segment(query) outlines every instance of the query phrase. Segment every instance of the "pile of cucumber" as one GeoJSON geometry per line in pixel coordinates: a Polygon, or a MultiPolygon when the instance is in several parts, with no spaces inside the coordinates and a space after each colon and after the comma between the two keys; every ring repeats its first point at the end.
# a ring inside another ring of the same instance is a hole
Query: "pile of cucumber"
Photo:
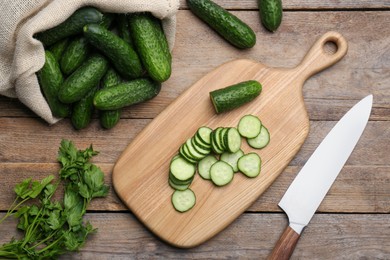
{"type": "Polygon", "coordinates": [[[246,154],[241,150],[242,138],[245,138],[248,143],[252,148],[261,149],[267,146],[270,141],[270,135],[268,130],[257,116],[251,115],[245,115],[240,120],[237,127],[218,127],[214,130],[205,126],[200,127],[193,136],[188,139],[180,147],[178,153],[171,160],[169,170],[168,184],[175,190],[171,198],[172,203],[175,209],[180,212],[186,212],[194,206],[196,201],[196,197],[193,191],[189,188],[197,172],[205,180],[209,180],[217,186],[224,186],[230,183],[233,179],[235,173],[240,172],[250,178],[256,177],[260,174],[261,168],[261,158],[257,153],[251,152],[246,154]]]}
{"type": "Polygon", "coordinates": [[[160,20],[147,13],[122,14],[104,13],[92,7],[83,7],[72,14],[69,18],[59,25],[48,30],[36,34],[35,38],[41,41],[45,48],[45,63],[43,67],[37,74],[42,92],[48,103],[53,115],[60,118],[71,117],[71,122],[76,129],[85,128],[90,123],[94,110],[98,110],[100,122],[103,127],[109,129],[115,126],[120,118],[122,108],[152,99],[159,94],[162,82],[166,81],[171,75],[171,66],[172,58],[160,20]]]}

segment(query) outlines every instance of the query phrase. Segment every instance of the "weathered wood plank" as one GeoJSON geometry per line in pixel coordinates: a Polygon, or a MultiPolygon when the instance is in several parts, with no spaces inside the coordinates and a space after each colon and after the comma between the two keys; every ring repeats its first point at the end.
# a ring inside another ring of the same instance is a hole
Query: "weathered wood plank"
{"type": "MultiPolygon", "coordinates": [[[[339,212],[380,213],[386,213],[390,212],[390,180],[388,177],[390,173],[390,166],[345,166],[322,203],[318,211],[321,212],[339,212]]],[[[39,180],[51,174],[57,176],[59,165],[55,163],[4,163],[0,165],[0,210],[6,211],[14,200],[14,195],[13,188],[17,183],[26,178],[31,178],[39,180]]],[[[298,172],[301,167],[295,166],[289,166],[284,171],[265,193],[248,209],[248,212],[281,212],[277,204],[298,172]]],[[[109,194],[107,198],[94,200],[88,210],[101,211],[122,211],[127,209],[116,195],[111,182],[112,164],[98,164],[106,174],[106,181],[111,187],[109,194]]],[[[55,198],[60,200],[61,189],[55,198]]],[[[204,181],[200,177],[194,181],[204,181]]]]}
{"type": "MultiPolygon", "coordinates": [[[[244,214],[223,231],[200,246],[190,249],[180,249],[172,247],[158,239],[142,226],[131,214],[123,213],[107,213],[105,214],[87,214],[86,218],[90,221],[92,225],[98,228],[98,232],[90,238],[81,252],[65,256],[61,259],[197,259],[264,259],[270,252],[287,223],[287,217],[283,214],[244,214]]],[[[308,227],[304,230],[291,259],[388,259],[390,255],[390,215],[386,214],[375,215],[365,214],[348,215],[318,214],[313,217],[308,227]]],[[[15,220],[9,219],[0,226],[0,244],[7,242],[15,235],[15,220]]]]}
{"type": "MultiPolygon", "coordinates": [[[[307,9],[312,10],[330,10],[334,9],[338,10],[343,9],[386,9],[390,8],[388,1],[384,0],[377,0],[373,1],[367,0],[352,1],[354,0],[340,1],[336,0],[322,1],[311,1],[289,0],[283,0],[283,8],[285,11],[292,10],[303,10],[307,9]]],[[[227,9],[242,10],[253,10],[258,8],[257,1],[245,0],[241,1],[231,0],[213,0],[217,3],[227,9]]],[[[180,0],[180,9],[187,9],[188,7],[185,0],[180,0]]]]}
{"type": "MultiPolygon", "coordinates": [[[[0,162],[32,162],[37,163],[56,162],[56,157],[60,143],[62,138],[72,140],[81,150],[93,144],[96,150],[100,151],[100,155],[95,158],[96,162],[105,163],[114,163],[126,147],[134,138],[150,121],[150,119],[124,119],[113,129],[108,131],[101,128],[98,121],[94,119],[89,127],[80,131],[74,130],[68,119],[60,121],[59,123],[49,127],[44,122],[31,118],[0,118],[0,162]]],[[[390,161],[390,156],[387,150],[390,145],[390,121],[370,121],[363,135],[347,163],[350,165],[389,165],[390,161]]],[[[312,121],[308,137],[301,149],[290,164],[291,166],[298,165],[303,165],[322,140],[335,124],[333,121],[312,121]]]]}
{"type": "MultiPolygon", "coordinates": [[[[228,44],[195,17],[188,10],[181,10],[178,14],[176,41],[173,53],[173,70],[172,77],[164,84],[161,92],[157,98],[147,103],[124,109],[122,117],[127,118],[153,118],[175,99],[179,95],[201,77],[220,64],[234,59],[245,58],[259,61],[270,66],[292,67],[298,64],[300,60],[310,47],[317,37],[329,30],[337,30],[345,36],[349,43],[349,50],[347,55],[336,65],[308,80],[303,89],[305,101],[308,109],[309,115],[312,120],[338,120],[345,111],[361,98],[370,93],[374,94],[374,106],[371,120],[390,120],[390,76],[390,59],[388,59],[390,51],[390,26],[379,26],[387,24],[389,19],[389,12],[286,12],[282,25],[278,31],[273,34],[266,32],[259,23],[257,12],[253,11],[235,11],[234,13],[248,23],[256,31],[258,42],[255,47],[250,50],[238,50],[228,44]]],[[[0,117],[29,117],[34,115],[16,100],[0,97],[0,117]]]]}

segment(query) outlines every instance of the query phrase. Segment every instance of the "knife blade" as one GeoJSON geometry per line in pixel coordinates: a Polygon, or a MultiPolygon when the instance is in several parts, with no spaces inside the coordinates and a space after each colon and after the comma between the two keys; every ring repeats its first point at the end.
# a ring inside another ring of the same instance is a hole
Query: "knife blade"
{"type": "Polygon", "coordinates": [[[308,224],[352,152],[364,130],[367,124],[371,111],[374,96],[370,95],[361,100],[350,109],[336,124],[316,149],[291,184],[282,198],[278,205],[282,208],[287,215],[289,220],[289,225],[285,230],[270,255],[268,259],[289,259],[303,230],[308,224]]]}

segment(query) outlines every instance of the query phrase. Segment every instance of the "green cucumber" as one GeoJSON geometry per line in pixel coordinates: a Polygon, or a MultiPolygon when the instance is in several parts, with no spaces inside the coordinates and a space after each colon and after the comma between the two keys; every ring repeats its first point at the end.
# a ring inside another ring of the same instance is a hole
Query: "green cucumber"
{"type": "Polygon", "coordinates": [[[262,23],[265,28],[272,32],[276,31],[279,26],[280,26],[282,19],[283,12],[282,7],[282,1],[280,0],[258,0],[259,13],[260,17],[262,23]]]}
{"type": "Polygon", "coordinates": [[[210,176],[211,180],[215,185],[220,186],[224,186],[228,184],[233,180],[234,174],[233,168],[227,163],[223,161],[217,161],[211,166],[210,171],[210,176]]]}
{"type": "Polygon", "coordinates": [[[140,77],[143,73],[142,66],[141,62],[137,54],[131,46],[118,36],[112,32],[108,30],[103,27],[96,24],[89,24],[84,27],[84,35],[92,45],[101,51],[111,62],[115,68],[123,77],[131,79],[140,77]]]}
{"type": "Polygon", "coordinates": [[[93,88],[95,89],[90,90],[90,92],[84,97],[79,101],[75,103],[72,110],[71,121],[75,129],[79,130],[87,127],[89,124],[91,120],[94,109],[93,102],[93,98],[95,93],[97,89],[97,87],[93,88]]]}
{"type": "Polygon", "coordinates": [[[194,193],[191,189],[187,189],[185,190],[176,190],[172,195],[171,200],[172,204],[177,211],[180,212],[185,212],[193,208],[196,202],[196,197],[194,193]]]}
{"type": "Polygon", "coordinates": [[[162,50],[165,54],[167,58],[171,63],[172,61],[172,54],[171,54],[167,39],[162,26],[161,20],[157,18],[152,16],[152,20],[155,30],[155,32],[159,41],[161,44],[162,50]]]}
{"type": "MultiPolygon", "coordinates": [[[[121,114],[121,110],[119,109],[115,109],[117,110],[109,110],[101,111],[99,118],[102,126],[107,129],[111,129],[112,128],[119,122],[121,114]]],[[[113,86],[118,85],[122,80],[118,73],[112,68],[109,68],[102,80],[102,88],[109,88],[113,86]]]]}
{"type": "Polygon", "coordinates": [[[268,129],[263,125],[262,124],[260,132],[256,137],[252,138],[247,138],[247,141],[250,147],[257,149],[261,149],[267,146],[270,141],[270,135],[268,129]]]}
{"type": "Polygon", "coordinates": [[[232,85],[225,88],[215,90],[210,93],[210,98],[217,114],[235,109],[251,101],[261,94],[262,88],[261,84],[257,81],[253,80],[249,80],[232,85]]]}
{"type": "Polygon", "coordinates": [[[240,120],[237,128],[240,135],[247,138],[254,138],[260,134],[261,130],[262,124],[261,120],[257,117],[253,115],[244,115],[240,120]]]}
{"type": "Polygon", "coordinates": [[[217,4],[210,0],[187,0],[187,3],[191,11],[202,20],[206,23],[218,33],[225,39],[233,45],[240,49],[250,48],[254,46],[256,42],[256,36],[253,30],[245,23],[237,17],[223,8],[217,4]]]}
{"type": "Polygon", "coordinates": [[[128,18],[126,14],[119,14],[117,17],[117,23],[118,35],[126,42],[132,47],[134,48],[133,42],[131,36],[129,25],[128,18]]]}
{"type": "Polygon", "coordinates": [[[260,174],[261,168],[261,160],[260,156],[256,153],[248,153],[239,158],[238,163],[237,161],[238,169],[238,170],[248,177],[252,178],[256,177],[260,174]]]}
{"type": "Polygon", "coordinates": [[[103,14],[95,8],[91,7],[85,7],[77,10],[67,19],[62,23],[55,27],[47,30],[43,32],[36,34],[36,38],[42,42],[45,46],[49,46],[55,43],[60,40],[73,35],[80,34],[83,32],[83,28],[86,24],[95,23],[100,23],[103,18],[103,14]]]}
{"type": "Polygon", "coordinates": [[[49,49],[49,50],[53,55],[57,61],[60,61],[61,58],[69,43],[69,38],[66,38],[52,45],[49,49]]]}
{"type": "Polygon", "coordinates": [[[161,84],[155,82],[147,78],[141,78],[126,82],[125,82],[109,88],[99,90],[95,95],[94,104],[97,109],[104,110],[113,110],[117,109],[149,100],[157,96],[161,89],[161,84]]]}
{"type": "Polygon", "coordinates": [[[88,42],[85,37],[77,37],[71,41],[63,54],[62,59],[61,57],[60,63],[61,69],[64,74],[69,75],[72,73],[87,59],[90,49],[88,42]]]}
{"type": "Polygon", "coordinates": [[[58,93],[62,85],[64,80],[58,63],[53,54],[49,51],[45,51],[45,63],[42,69],[37,73],[40,85],[43,93],[47,101],[53,115],[57,117],[65,117],[69,115],[70,110],[69,106],[59,101],[58,97],[58,93]]]}
{"type": "Polygon", "coordinates": [[[103,56],[98,54],[94,54],[89,58],[73,73],[66,79],[58,95],[61,102],[66,103],[72,103],[80,100],[92,89],[97,86],[100,80],[104,75],[108,67],[108,62],[103,56]]]}
{"type": "Polygon", "coordinates": [[[110,28],[115,20],[116,16],[116,14],[112,13],[104,13],[103,16],[102,21],[98,24],[107,29],[109,29],[110,28]]]}
{"type": "Polygon", "coordinates": [[[171,59],[167,55],[165,48],[166,45],[162,43],[161,38],[156,32],[156,28],[155,23],[153,20],[154,18],[149,14],[143,13],[138,14],[134,14],[129,17],[129,26],[132,34],[132,38],[137,51],[139,54],[142,62],[150,77],[154,80],[158,82],[164,82],[170,77],[171,73],[171,59]]]}

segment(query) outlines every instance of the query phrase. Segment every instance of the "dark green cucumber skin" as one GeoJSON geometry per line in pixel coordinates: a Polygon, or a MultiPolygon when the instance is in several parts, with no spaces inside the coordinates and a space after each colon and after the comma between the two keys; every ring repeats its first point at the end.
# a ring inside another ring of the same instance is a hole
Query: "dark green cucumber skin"
{"type": "Polygon", "coordinates": [[[42,42],[45,46],[49,46],[55,43],[60,40],[73,35],[80,34],[83,32],[83,28],[86,24],[95,23],[100,23],[103,18],[103,14],[96,9],[92,7],[85,7],[77,10],[67,19],[62,23],[57,26],[37,34],[36,38],[42,42]]]}
{"type": "Polygon", "coordinates": [[[235,109],[251,101],[261,94],[262,88],[261,84],[257,81],[253,80],[243,82],[210,92],[210,97],[215,109],[217,114],[235,109]]]}
{"type": "Polygon", "coordinates": [[[45,63],[42,69],[37,73],[40,85],[43,93],[48,103],[50,108],[53,115],[60,118],[69,116],[70,111],[69,106],[59,101],[58,97],[58,93],[62,85],[64,80],[58,62],[50,51],[45,51],[45,63]]]}
{"type": "Polygon", "coordinates": [[[111,62],[117,71],[124,77],[128,79],[138,78],[142,75],[143,71],[141,62],[137,54],[131,46],[118,36],[112,32],[96,24],[89,24],[84,27],[84,36],[88,39],[89,43],[101,51],[111,62]]]}
{"type": "Polygon", "coordinates": [[[128,82],[122,83],[112,87],[104,89],[99,90],[95,95],[94,100],[94,105],[97,109],[104,110],[113,110],[121,108],[146,101],[151,99],[158,95],[161,89],[161,84],[150,79],[146,78],[140,78],[128,82]]]}
{"type": "Polygon", "coordinates": [[[60,61],[61,58],[69,43],[69,38],[66,38],[56,43],[49,48],[49,50],[53,55],[57,61],[60,61]]]}
{"type": "Polygon", "coordinates": [[[102,21],[98,24],[107,29],[108,29],[113,25],[116,17],[116,14],[112,13],[104,13],[103,16],[102,21]]]}
{"type": "Polygon", "coordinates": [[[243,49],[250,48],[254,46],[256,42],[256,36],[253,30],[245,23],[240,19],[210,0],[187,0],[187,3],[191,11],[202,20],[212,28],[230,43],[238,48],[243,49]]]}
{"type": "Polygon", "coordinates": [[[162,27],[161,20],[152,16],[153,25],[154,25],[157,36],[158,39],[161,44],[162,50],[165,54],[170,63],[172,62],[172,56],[169,47],[168,42],[166,36],[162,27]]]}
{"type": "Polygon", "coordinates": [[[61,102],[66,103],[72,103],[80,100],[92,89],[99,84],[100,79],[104,76],[108,68],[108,61],[103,56],[98,54],[94,54],[89,58],[73,73],[67,78],[63,84],[58,96],[61,102]]]}
{"type": "Polygon", "coordinates": [[[129,25],[134,45],[149,76],[154,80],[158,82],[164,82],[170,77],[171,73],[171,59],[167,57],[162,45],[160,38],[156,32],[155,24],[151,15],[144,13],[130,15],[129,21],[129,25]]]}
{"type": "Polygon", "coordinates": [[[69,75],[75,71],[87,58],[90,51],[90,47],[85,37],[77,37],[71,41],[63,54],[63,55],[60,61],[60,66],[62,71],[65,75],[69,75]]]}
{"type": "Polygon", "coordinates": [[[128,20],[128,18],[126,14],[118,14],[117,19],[117,23],[118,35],[126,42],[132,47],[134,48],[133,42],[131,36],[128,20]]]}
{"type": "Polygon", "coordinates": [[[79,101],[75,103],[72,110],[71,121],[75,129],[79,130],[87,127],[91,121],[94,109],[93,102],[94,95],[97,91],[97,87],[96,87],[89,91],[89,93],[79,101]]]}
{"type": "MultiPolygon", "coordinates": [[[[118,109],[114,110],[107,110],[101,111],[99,119],[101,124],[103,128],[107,129],[111,129],[112,128],[119,122],[121,114],[121,109],[118,109]]],[[[103,89],[105,88],[109,88],[117,85],[121,83],[123,81],[122,80],[118,73],[112,68],[110,68],[105,75],[102,80],[101,84],[103,89]]]]}
{"type": "Polygon", "coordinates": [[[280,25],[281,24],[283,12],[282,7],[282,1],[280,0],[258,0],[259,12],[260,18],[262,23],[265,28],[272,32],[276,31],[280,25]]]}

